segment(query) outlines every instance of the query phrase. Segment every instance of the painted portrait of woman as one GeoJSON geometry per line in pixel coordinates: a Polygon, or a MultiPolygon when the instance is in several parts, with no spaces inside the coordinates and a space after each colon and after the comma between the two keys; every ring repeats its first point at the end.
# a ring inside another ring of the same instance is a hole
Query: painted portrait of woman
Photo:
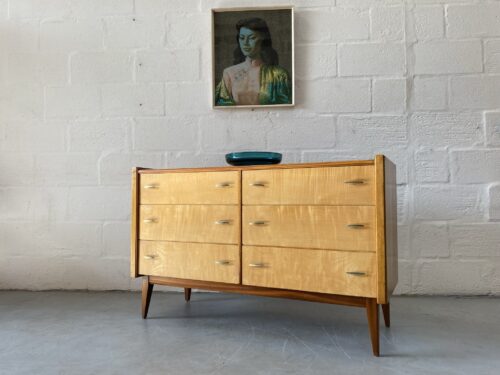
{"type": "MultiPolygon", "coordinates": [[[[215,56],[216,69],[222,70],[222,75],[214,84],[214,107],[239,106],[286,105],[293,105],[293,94],[292,77],[290,71],[280,64],[280,55],[273,45],[274,40],[267,22],[263,17],[242,17],[234,24],[233,35],[232,65],[224,67],[221,61],[215,56]]],[[[281,36],[280,48],[288,58],[287,66],[292,67],[291,52],[292,36],[278,30],[277,35],[281,36]]],[[[219,52],[227,54],[227,49],[219,49],[219,52]]],[[[261,11],[259,15],[266,16],[265,11],[261,11]]],[[[249,15],[247,10],[246,14],[239,14],[240,16],[249,15]]],[[[290,34],[292,28],[289,25],[290,34]]]]}

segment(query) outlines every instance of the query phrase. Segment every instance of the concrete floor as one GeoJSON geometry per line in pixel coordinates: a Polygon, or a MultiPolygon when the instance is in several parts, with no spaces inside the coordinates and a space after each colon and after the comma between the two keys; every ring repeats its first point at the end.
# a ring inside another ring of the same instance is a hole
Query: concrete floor
{"type": "Polygon", "coordinates": [[[500,374],[500,298],[400,297],[392,301],[392,327],[388,330],[381,324],[381,358],[372,357],[365,312],[363,309],[298,301],[214,293],[194,293],[190,303],[185,303],[181,293],[153,293],[148,320],[140,318],[140,295],[136,293],[112,292],[93,293],[79,292],[28,292],[0,291],[0,374],[213,374],[367,374],[465,374],[469,375],[500,374]]]}

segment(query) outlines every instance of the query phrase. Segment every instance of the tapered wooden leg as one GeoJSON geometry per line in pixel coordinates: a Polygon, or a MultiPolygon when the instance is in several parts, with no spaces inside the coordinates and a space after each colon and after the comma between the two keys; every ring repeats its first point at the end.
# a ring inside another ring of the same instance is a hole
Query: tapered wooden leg
{"type": "Polygon", "coordinates": [[[377,302],[375,298],[366,298],[366,309],[371,340],[373,354],[378,357],[379,355],[379,317],[378,306],[377,302]]]}
{"type": "Polygon", "coordinates": [[[390,304],[388,303],[386,304],[382,304],[381,306],[382,308],[385,325],[386,327],[390,327],[390,304]]]}
{"type": "Polygon", "coordinates": [[[185,300],[186,302],[190,301],[191,295],[191,288],[184,288],[184,292],[185,300]]]}
{"type": "Polygon", "coordinates": [[[149,277],[145,277],[143,278],[142,291],[142,315],[143,319],[146,319],[150,303],[152,293],[154,284],[150,283],[149,281],[149,277]]]}

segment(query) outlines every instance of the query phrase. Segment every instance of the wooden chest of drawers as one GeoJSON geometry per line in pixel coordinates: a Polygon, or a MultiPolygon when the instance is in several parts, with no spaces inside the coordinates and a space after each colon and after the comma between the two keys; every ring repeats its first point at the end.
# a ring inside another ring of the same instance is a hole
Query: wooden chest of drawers
{"type": "Polygon", "coordinates": [[[389,298],[397,283],[396,180],[394,164],[382,155],[377,155],[374,160],[286,165],[163,170],[135,168],[132,177],[131,277],[143,276],[143,318],[147,315],[153,284],[159,284],[184,287],[186,301],[190,300],[191,288],[300,299],[362,307],[366,308],[374,354],[379,355],[378,320],[378,305],[382,306],[385,323],[389,326],[389,298]]]}

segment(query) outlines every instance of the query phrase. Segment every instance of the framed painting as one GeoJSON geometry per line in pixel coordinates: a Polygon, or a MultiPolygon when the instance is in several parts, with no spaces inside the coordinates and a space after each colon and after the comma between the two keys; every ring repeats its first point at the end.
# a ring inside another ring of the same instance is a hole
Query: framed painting
{"type": "Polygon", "coordinates": [[[294,106],[294,12],[293,7],[261,7],[257,8],[238,8],[212,9],[212,108],[244,108],[290,106],[294,106]]]}

